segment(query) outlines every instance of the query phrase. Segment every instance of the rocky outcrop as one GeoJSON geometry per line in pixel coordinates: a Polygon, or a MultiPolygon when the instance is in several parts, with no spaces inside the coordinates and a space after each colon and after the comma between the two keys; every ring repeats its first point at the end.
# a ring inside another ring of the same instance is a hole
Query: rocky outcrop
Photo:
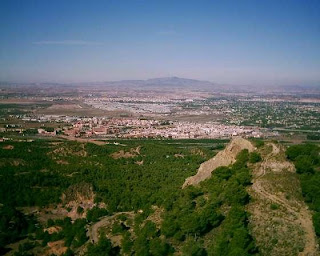
{"type": "Polygon", "coordinates": [[[240,137],[236,137],[231,141],[223,151],[219,152],[216,156],[201,164],[196,175],[187,178],[184,183],[182,189],[189,185],[195,185],[206,179],[210,177],[213,170],[219,167],[223,166],[227,166],[234,163],[238,154],[244,149],[248,149],[249,153],[255,150],[255,148],[250,141],[240,137]]]}

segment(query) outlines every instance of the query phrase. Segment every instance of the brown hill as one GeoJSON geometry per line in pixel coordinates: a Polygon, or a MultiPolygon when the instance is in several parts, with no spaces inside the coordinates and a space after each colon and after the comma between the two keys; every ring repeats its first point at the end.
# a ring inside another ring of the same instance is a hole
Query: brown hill
{"type": "Polygon", "coordinates": [[[234,163],[236,159],[237,154],[244,149],[248,149],[250,153],[255,150],[255,148],[250,141],[240,137],[236,137],[230,142],[224,150],[220,152],[215,156],[207,161],[201,164],[196,175],[187,178],[184,183],[182,189],[189,185],[195,185],[208,178],[211,176],[211,172],[215,169],[222,166],[227,166],[234,163]]]}

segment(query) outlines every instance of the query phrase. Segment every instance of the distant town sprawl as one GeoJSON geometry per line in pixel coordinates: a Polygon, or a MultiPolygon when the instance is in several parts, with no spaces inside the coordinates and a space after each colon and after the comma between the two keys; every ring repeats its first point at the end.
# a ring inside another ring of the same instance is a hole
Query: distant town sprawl
{"type": "Polygon", "coordinates": [[[176,139],[209,138],[216,138],[236,136],[259,137],[270,137],[285,134],[292,136],[301,135],[313,138],[320,138],[320,94],[319,90],[288,91],[280,88],[273,91],[257,92],[248,90],[236,91],[222,91],[216,88],[153,86],[149,87],[131,86],[112,86],[17,85],[13,86],[0,86],[0,132],[2,137],[10,134],[31,135],[62,136],[92,138],[171,138],[176,139]]]}
{"type": "MultiPolygon", "coordinates": [[[[246,127],[242,126],[218,124],[210,122],[205,123],[181,122],[166,121],[129,118],[85,117],[79,117],[57,116],[51,115],[49,116],[43,116],[38,119],[23,117],[22,121],[28,121],[44,123],[51,122],[64,123],[67,125],[60,128],[46,127],[42,127],[35,129],[28,129],[29,133],[52,136],[63,135],[88,138],[92,137],[111,138],[172,138],[177,139],[200,138],[217,138],[235,136],[240,135],[254,137],[262,137],[261,129],[257,127],[246,127]]],[[[23,133],[27,131],[19,125],[8,124],[0,130],[2,132],[14,132],[23,133]]],[[[272,133],[276,136],[276,131],[272,133]]]]}

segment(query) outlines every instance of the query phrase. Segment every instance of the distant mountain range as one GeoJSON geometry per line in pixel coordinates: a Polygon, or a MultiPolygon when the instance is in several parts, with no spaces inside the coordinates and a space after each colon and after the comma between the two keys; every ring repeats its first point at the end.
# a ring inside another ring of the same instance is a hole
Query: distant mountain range
{"type": "Polygon", "coordinates": [[[152,86],[175,87],[210,87],[215,86],[215,84],[211,82],[192,79],[183,78],[175,77],[164,77],[162,78],[156,78],[144,80],[129,80],[111,81],[91,83],[81,83],[81,85],[98,85],[103,86],[101,85],[112,86],[141,86],[145,87],[152,86]]]}
{"type": "Polygon", "coordinates": [[[219,84],[207,81],[191,79],[177,77],[168,77],[156,78],[144,80],[129,80],[111,81],[97,82],[75,83],[10,83],[0,82],[0,86],[25,86],[48,87],[58,87],[62,86],[66,87],[81,86],[95,86],[102,87],[106,86],[127,87],[143,88],[147,89],[151,87],[166,88],[180,88],[205,90],[219,92],[256,92],[260,93],[273,92],[291,92],[320,91],[320,86],[291,85],[275,86],[263,86],[245,85],[241,85],[219,84]]]}

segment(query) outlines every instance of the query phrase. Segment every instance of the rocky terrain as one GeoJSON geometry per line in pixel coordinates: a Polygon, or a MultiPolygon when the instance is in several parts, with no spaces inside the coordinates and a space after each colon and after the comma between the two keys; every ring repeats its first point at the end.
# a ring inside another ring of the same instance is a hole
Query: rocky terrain
{"type": "Polygon", "coordinates": [[[183,184],[183,188],[190,185],[196,185],[202,181],[210,177],[213,170],[219,167],[224,166],[228,166],[234,163],[238,154],[244,149],[248,149],[249,153],[255,150],[255,148],[250,141],[247,140],[240,137],[236,137],[230,142],[224,150],[220,151],[217,155],[205,162],[201,164],[196,175],[187,178],[183,184]]]}
{"type": "Polygon", "coordinates": [[[308,255],[310,256],[319,255],[319,252],[312,220],[311,214],[303,200],[300,187],[299,181],[295,171],[294,165],[286,160],[283,146],[274,143],[270,143],[258,150],[263,155],[263,161],[253,165],[253,184],[249,191],[252,199],[247,210],[251,213],[250,222],[250,228],[262,255],[308,255]]]}

